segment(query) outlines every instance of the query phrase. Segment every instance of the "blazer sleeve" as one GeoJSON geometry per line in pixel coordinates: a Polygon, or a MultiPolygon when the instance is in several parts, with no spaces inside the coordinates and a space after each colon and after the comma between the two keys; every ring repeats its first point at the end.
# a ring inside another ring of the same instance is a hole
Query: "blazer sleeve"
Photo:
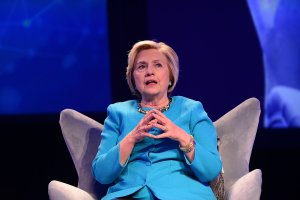
{"type": "Polygon", "coordinates": [[[102,133],[102,137],[101,142],[98,148],[98,151],[92,163],[92,172],[94,176],[97,181],[103,184],[109,184],[113,182],[122,172],[127,163],[122,166],[120,163],[120,147],[118,143],[118,138],[120,134],[119,130],[120,124],[120,117],[115,110],[113,105],[110,105],[107,109],[107,117],[104,122],[104,125],[102,133]]]}
{"type": "Polygon", "coordinates": [[[191,117],[190,122],[190,127],[191,133],[194,137],[195,141],[195,151],[194,160],[190,163],[186,156],[185,159],[190,166],[192,170],[198,179],[202,182],[209,182],[213,180],[220,172],[222,168],[222,164],[219,153],[217,149],[217,134],[216,129],[213,123],[203,108],[202,104],[199,102],[197,102],[192,109],[191,117]]]}

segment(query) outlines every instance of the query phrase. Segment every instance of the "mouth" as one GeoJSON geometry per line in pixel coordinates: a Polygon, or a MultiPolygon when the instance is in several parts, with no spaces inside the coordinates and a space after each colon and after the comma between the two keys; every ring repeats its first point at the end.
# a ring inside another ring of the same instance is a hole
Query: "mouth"
{"type": "Polygon", "coordinates": [[[145,80],[145,85],[148,85],[146,86],[151,85],[156,85],[157,83],[157,81],[153,80],[147,80],[146,82],[145,80]]]}

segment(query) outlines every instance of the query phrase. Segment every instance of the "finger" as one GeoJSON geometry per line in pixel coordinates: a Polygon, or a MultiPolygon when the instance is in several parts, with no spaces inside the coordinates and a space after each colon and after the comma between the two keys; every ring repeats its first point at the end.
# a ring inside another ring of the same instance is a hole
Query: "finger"
{"type": "Polygon", "coordinates": [[[152,138],[154,139],[158,139],[169,138],[169,134],[163,133],[164,134],[155,135],[154,134],[152,138]]]}
{"type": "Polygon", "coordinates": [[[149,116],[150,114],[150,116],[157,111],[154,109],[150,110],[149,110],[145,116],[149,116]]]}
{"type": "Polygon", "coordinates": [[[167,132],[168,130],[169,129],[165,126],[161,125],[157,123],[155,124],[153,124],[153,126],[160,129],[164,132],[167,132]]]}
{"type": "Polygon", "coordinates": [[[140,127],[142,128],[140,128],[143,132],[147,132],[155,126],[152,124],[148,124],[146,125],[140,127]]]}
{"type": "Polygon", "coordinates": [[[144,121],[150,121],[153,117],[151,112],[151,114],[147,113],[143,118],[144,121]]]}
{"type": "Polygon", "coordinates": [[[151,138],[156,139],[155,135],[145,132],[143,135],[143,136],[151,138]]]}
{"type": "Polygon", "coordinates": [[[157,119],[159,124],[164,125],[166,125],[166,121],[165,123],[166,119],[165,115],[164,117],[163,117],[155,113],[152,115],[156,118],[154,119],[157,119]]]}
{"type": "Polygon", "coordinates": [[[155,124],[159,121],[156,119],[154,119],[149,122],[147,123],[149,124],[153,125],[151,124],[155,124]]]}
{"type": "Polygon", "coordinates": [[[148,123],[155,118],[153,114],[153,112],[149,113],[147,113],[143,119],[143,122],[141,123],[145,123],[143,124],[148,123]]]}
{"type": "Polygon", "coordinates": [[[153,110],[156,112],[153,112],[161,117],[165,118],[166,116],[159,110],[155,110],[157,109],[153,110]]]}

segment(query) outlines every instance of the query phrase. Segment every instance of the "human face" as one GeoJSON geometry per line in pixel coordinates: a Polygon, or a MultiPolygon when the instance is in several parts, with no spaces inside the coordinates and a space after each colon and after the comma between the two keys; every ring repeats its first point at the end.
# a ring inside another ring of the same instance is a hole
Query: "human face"
{"type": "Polygon", "coordinates": [[[133,75],[135,83],[136,88],[140,93],[143,99],[148,97],[152,98],[157,97],[167,97],[167,95],[170,73],[168,66],[167,58],[161,52],[156,49],[146,49],[138,53],[134,67],[133,75]]]}

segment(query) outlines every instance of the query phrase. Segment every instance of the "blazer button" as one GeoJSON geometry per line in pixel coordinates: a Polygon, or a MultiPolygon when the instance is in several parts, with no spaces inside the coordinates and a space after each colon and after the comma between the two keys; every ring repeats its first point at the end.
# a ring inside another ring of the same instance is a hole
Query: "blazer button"
{"type": "Polygon", "coordinates": [[[146,162],[146,166],[150,166],[151,164],[151,162],[146,162]]]}

